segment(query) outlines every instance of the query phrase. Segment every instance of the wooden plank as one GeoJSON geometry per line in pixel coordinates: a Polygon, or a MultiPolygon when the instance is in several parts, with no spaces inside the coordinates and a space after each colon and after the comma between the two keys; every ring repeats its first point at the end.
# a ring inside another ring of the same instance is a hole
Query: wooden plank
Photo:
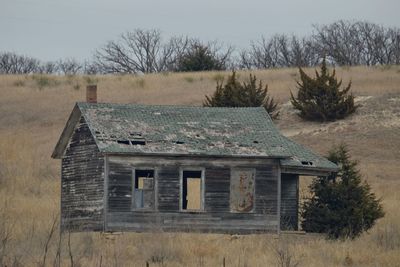
{"type": "Polygon", "coordinates": [[[149,231],[157,229],[161,229],[167,231],[191,231],[208,232],[231,233],[269,232],[276,231],[278,225],[276,216],[268,216],[255,214],[245,215],[238,213],[188,213],[184,212],[178,213],[144,213],[138,218],[140,214],[136,213],[110,213],[108,219],[109,223],[107,229],[115,229],[135,231],[149,231]]]}
{"type": "MultiPolygon", "coordinates": [[[[167,230],[177,231],[194,226],[203,231],[232,232],[240,233],[254,231],[278,231],[277,204],[277,174],[278,170],[277,166],[272,165],[273,161],[248,160],[242,161],[222,159],[202,159],[198,161],[194,159],[176,158],[130,157],[117,157],[110,155],[109,162],[128,174],[130,169],[144,167],[149,168],[149,166],[157,170],[157,178],[155,182],[157,186],[156,200],[157,204],[156,211],[151,212],[128,210],[123,199],[119,198],[110,209],[107,215],[107,230],[114,229],[140,231],[155,225],[167,230]],[[254,204],[255,208],[253,213],[232,213],[230,209],[230,173],[232,168],[239,167],[255,169],[256,196],[254,204]],[[195,170],[200,168],[204,169],[204,211],[200,212],[180,211],[179,207],[180,195],[180,169],[195,170]],[[123,205],[123,212],[115,213],[122,208],[117,205],[123,205]]],[[[120,177],[121,173],[113,173],[110,169],[110,180],[112,175],[122,184],[117,183],[116,188],[124,188],[128,182],[127,178],[120,177]]],[[[123,193],[129,196],[129,192],[123,189],[123,193]]]]}
{"type": "Polygon", "coordinates": [[[103,230],[103,225],[104,207],[103,203],[104,158],[99,152],[85,120],[81,117],[75,128],[75,130],[66,149],[65,154],[62,158],[61,187],[61,230],[85,231],[88,230],[103,230]]]}

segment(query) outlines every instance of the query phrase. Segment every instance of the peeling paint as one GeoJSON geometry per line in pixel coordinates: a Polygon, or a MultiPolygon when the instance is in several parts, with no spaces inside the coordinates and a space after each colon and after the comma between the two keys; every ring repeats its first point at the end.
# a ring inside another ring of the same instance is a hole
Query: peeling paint
{"type": "Polygon", "coordinates": [[[250,170],[232,170],[231,177],[230,197],[231,211],[238,212],[251,212],[254,207],[254,199],[255,179],[255,175],[254,170],[250,170]]]}

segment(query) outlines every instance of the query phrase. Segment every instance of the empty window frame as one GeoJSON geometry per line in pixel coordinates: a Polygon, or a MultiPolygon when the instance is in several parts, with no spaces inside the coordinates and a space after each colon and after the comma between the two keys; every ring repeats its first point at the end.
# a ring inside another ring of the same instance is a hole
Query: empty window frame
{"type": "Polygon", "coordinates": [[[255,169],[231,169],[230,190],[230,208],[232,212],[252,212],[254,209],[254,205],[255,199],[254,195],[255,189],[255,169]]]}
{"type": "Polygon", "coordinates": [[[185,169],[180,171],[181,182],[180,180],[181,187],[180,194],[181,192],[180,202],[180,206],[182,211],[199,211],[204,210],[204,169],[185,169]]]}
{"type": "Polygon", "coordinates": [[[154,209],[155,203],[155,192],[154,188],[155,180],[155,169],[133,169],[133,197],[132,199],[133,209],[145,209],[150,210],[154,209]]]}

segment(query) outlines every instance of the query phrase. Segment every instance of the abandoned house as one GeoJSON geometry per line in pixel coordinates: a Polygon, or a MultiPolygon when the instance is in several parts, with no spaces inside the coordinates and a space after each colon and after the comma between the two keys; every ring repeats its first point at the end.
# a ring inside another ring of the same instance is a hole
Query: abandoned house
{"type": "Polygon", "coordinates": [[[246,234],[260,232],[277,232],[288,229],[296,230],[298,225],[299,175],[325,176],[338,170],[335,164],[281,135],[274,125],[264,108],[221,108],[97,103],[95,93],[88,95],[88,102],[76,104],[51,157],[61,160],[61,229],[73,231],[150,231],[157,229],[168,231],[191,231],[246,234]]]}

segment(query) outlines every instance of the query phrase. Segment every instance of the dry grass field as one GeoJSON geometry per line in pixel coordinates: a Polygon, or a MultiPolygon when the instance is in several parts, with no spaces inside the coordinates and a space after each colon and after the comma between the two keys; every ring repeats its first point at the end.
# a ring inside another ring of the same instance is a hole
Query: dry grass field
{"type": "MultiPolygon", "coordinates": [[[[400,266],[400,132],[400,66],[367,68],[361,67],[337,69],[338,76],[346,83],[351,79],[353,84],[352,90],[360,107],[357,113],[342,121],[321,124],[302,122],[296,115],[288,102],[290,90],[294,91],[298,73],[296,69],[269,70],[254,71],[257,77],[269,85],[269,91],[281,104],[281,118],[277,122],[277,126],[284,134],[322,154],[326,153],[333,144],[347,143],[354,158],[358,160],[360,169],[376,194],[382,200],[386,215],[372,230],[355,240],[329,241],[318,235],[283,235],[279,238],[274,235],[259,235],[239,236],[200,234],[170,234],[157,232],[149,234],[127,233],[112,236],[95,233],[85,233],[60,236],[58,232],[57,219],[59,215],[60,161],[49,158],[75,102],[85,100],[85,86],[95,82],[98,86],[98,102],[182,105],[201,105],[205,95],[213,93],[217,81],[227,76],[229,72],[214,72],[167,74],[136,76],[77,76],[65,77],[34,75],[24,76],[0,76],[0,265],[15,266],[72,266],[122,266],[145,266],[146,262],[151,266],[222,266],[224,258],[227,266],[400,266]]],[[[303,179],[301,192],[306,195],[306,185],[309,179],[303,179]]],[[[247,78],[249,73],[239,72],[241,80],[247,78]]]]}

